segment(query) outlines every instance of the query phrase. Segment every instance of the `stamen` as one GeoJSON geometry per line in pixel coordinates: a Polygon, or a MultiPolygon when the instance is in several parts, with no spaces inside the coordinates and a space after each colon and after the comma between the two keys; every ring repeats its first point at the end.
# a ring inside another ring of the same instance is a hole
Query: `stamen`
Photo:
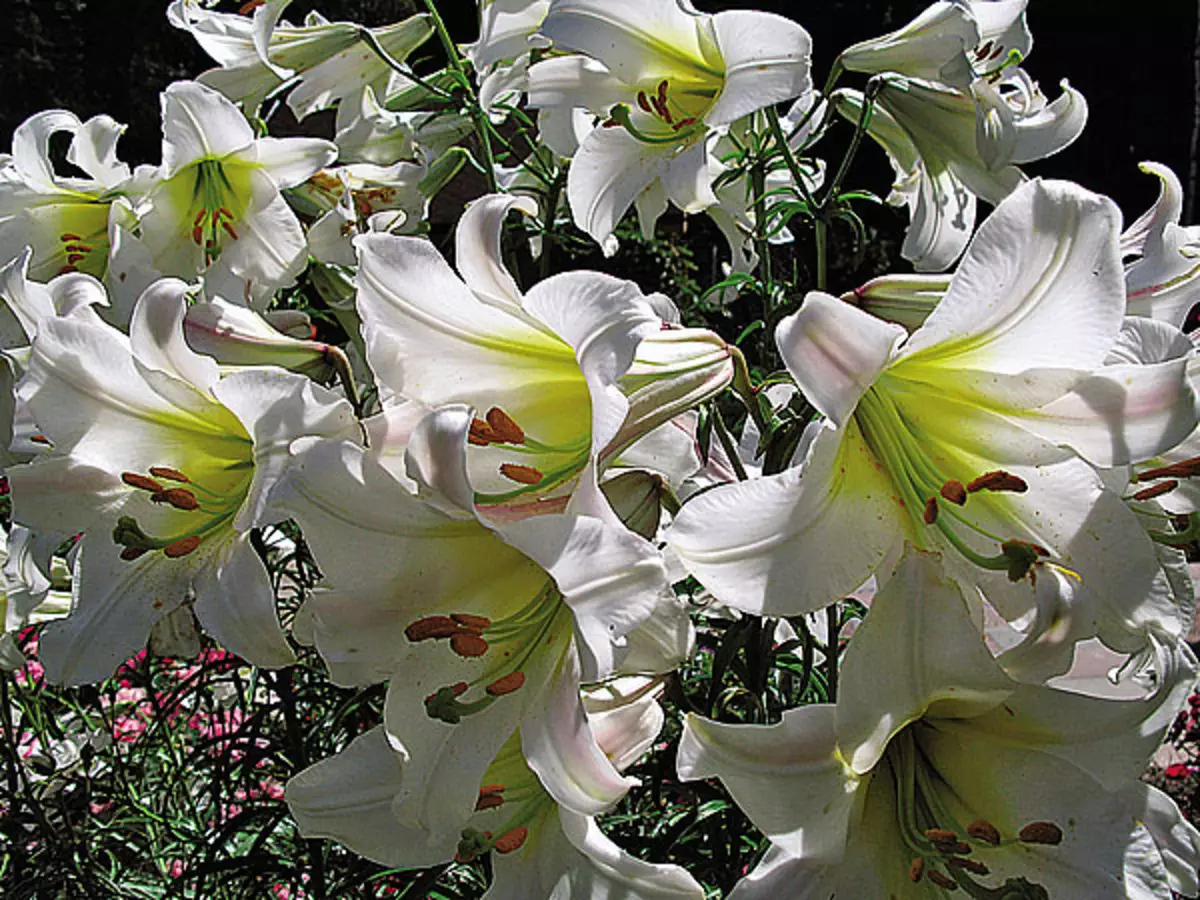
{"type": "Polygon", "coordinates": [[[188,555],[196,550],[202,541],[202,538],[198,535],[189,535],[170,544],[163,548],[164,555],[170,558],[179,558],[188,555]]]}
{"type": "Polygon", "coordinates": [[[137,473],[129,472],[124,472],[121,476],[122,481],[129,486],[148,491],[156,494],[164,492],[165,489],[163,485],[151,478],[137,473]]]}
{"type": "Polygon", "coordinates": [[[192,511],[199,508],[199,502],[193,493],[184,488],[173,488],[156,492],[151,498],[154,502],[159,503],[166,502],[175,508],[186,511],[192,511]]]}
{"type": "Polygon", "coordinates": [[[1135,477],[1135,481],[1147,481],[1165,477],[1182,478],[1192,477],[1200,473],[1200,457],[1193,457],[1176,463],[1142,472],[1135,477]]]}
{"type": "Polygon", "coordinates": [[[30,436],[30,441],[41,445],[51,446],[52,442],[45,436],[41,434],[35,434],[30,436]]]}
{"type": "Polygon", "coordinates": [[[1021,829],[1018,836],[1022,842],[1035,844],[1056,845],[1062,842],[1063,836],[1061,828],[1052,822],[1044,821],[1031,822],[1021,829]]]}
{"type": "Polygon", "coordinates": [[[481,631],[485,630],[491,626],[491,620],[486,617],[471,614],[459,613],[455,613],[450,616],[453,621],[465,627],[481,631]]]}
{"type": "Polygon", "coordinates": [[[234,240],[238,240],[239,236],[231,224],[223,221],[221,225],[224,231],[234,240]]]}
{"type": "Polygon", "coordinates": [[[1143,501],[1153,499],[1168,493],[1176,489],[1179,485],[1178,480],[1170,479],[1140,490],[1132,495],[1134,500],[1143,501]]]}
{"type": "Polygon", "coordinates": [[[525,682],[525,676],[523,672],[519,671],[515,671],[498,679],[490,684],[485,689],[487,694],[493,697],[497,697],[507,695],[521,688],[525,682]]]}
{"type": "Polygon", "coordinates": [[[468,433],[468,443],[477,446],[487,446],[496,441],[496,436],[486,421],[474,417],[468,433]]]}
{"type": "Polygon", "coordinates": [[[466,658],[475,658],[485,655],[489,648],[487,641],[477,634],[470,632],[461,632],[453,635],[450,640],[451,649],[460,656],[466,658]]]}
{"type": "Polygon", "coordinates": [[[960,506],[965,504],[967,497],[967,491],[963,484],[956,480],[947,480],[940,490],[940,495],[948,501],[960,506]]]}
{"type": "Polygon", "coordinates": [[[409,641],[415,643],[430,639],[441,639],[451,637],[458,634],[463,630],[461,626],[448,616],[437,615],[423,618],[412,623],[406,627],[405,634],[409,641]]]}
{"type": "Polygon", "coordinates": [[[160,466],[153,466],[148,470],[152,476],[159,478],[163,478],[183,483],[190,483],[190,479],[183,473],[173,468],[160,466]]]}
{"type": "Polygon", "coordinates": [[[637,100],[639,107],[648,113],[652,111],[649,101],[645,92],[640,90],[637,95],[637,100]]]}
{"type": "Polygon", "coordinates": [[[1003,557],[1008,560],[1007,574],[1010,581],[1015,582],[1021,581],[1040,558],[1049,556],[1049,552],[1046,548],[1023,541],[1014,539],[1002,543],[1001,548],[1003,557]]]}
{"type": "Polygon", "coordinates": [[[503,805],[504,799],[502,795],[505,790],[504,785],[487,785],[480,789],[478,798],[475,807],[475,811],[480,811],[497,808],[503,805]]]}
{"type": "Polygon", "coordinates": [[[498,442],[514,444],[525,444],[526,436],[524,432],[510,416],[498,407],[492,407],[486,414],[487,423],[498,442]]]}
{"type": "Polygon", "coordinates": [[[927,839],[934,843],[947,844],[955,844],[958,840],[958,836],[954,832],[939,828],[930,828],[925,830],[924,834],[927,839]]]}
{"type": "Polygon", "coordinates": [[[528,828],[524,826],[517,826],[494,840],[494,847],[497,852],[501,854],[506,854],[514,852],[519,849],[525,842],[528,836],[528,828]]]}
{"type": "Polygon", "coordinates": [[[920,882],[924,874],[925,866],[925,860],[921,857],[917,857],[912,860],[909,870],[909,878],[914,883],[920,882]]]}
{"type": "Polygon", "coordinates": [[[64,233],[59,236],[60,240],[65,243],[67,242],[83,240],[82,236],[74,233],[64,233]]]}
{"type": "Polygon", "coordinates": [[[959,868],[981,876],[986,876],[990,874],[990,869],[984,864],[976,860],[954,856],[946,860],[947,865],[959,868]]]}
{"type": "Polygon", "coordinates": [[[978,819],[969,824],[966,829],[966,833],[973,838],[995,846],[1000,844],[1001,836],[998,829],[993,824],[986,820],[982,819],[978,819]]]}
{"type": "Polygon", "coordinates": [[[127,561],[132,561],[137,559],[149,551],[148,547],[139,547],[129,546],[123,548],[119,555],[122,560],[127,561]]]}
{"type": "Polygon", "coordinates": [[[967,492],[974,493],[985,490],[992,491],[1005,491],[1019,493],[1025,493],[1028,489],[1027,483],[1019,477],[1001,470],[996,470],[985,473],[972,481],[967,485],[967,492]]]}
{"type": "Polygon", "coordinates": [[[517,464],[505,463],[500,466],[501,474],[513,481],[527,485],[538,485],[544,478],[543,473],[534,467],[517,464]]]}
{"type": "Polygon", "coordinates": [[[936,523],[938,516],[938,505],[936,497],[931,496],[928,499],[924,508],[923,519],[926,525],[932,525],[936,523]]]}

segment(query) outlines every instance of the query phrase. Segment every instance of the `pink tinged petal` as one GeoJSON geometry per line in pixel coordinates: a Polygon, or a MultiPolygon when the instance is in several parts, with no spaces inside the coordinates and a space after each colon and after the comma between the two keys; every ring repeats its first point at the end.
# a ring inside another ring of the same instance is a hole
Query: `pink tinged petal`
{"type": "Polygon", "coordinates": [[[120,547],[103,533],[85,538],[73,572],[77,594],[68,618],[47,624],[40,637],[39,656],[45,666],[47,679],[56,684],[75,685],[94,683],[109,677],[120,663],[144,647],[154,622],[180,605],[187,597],[192,566],[202,564],[207,553],[201,549],[185,560],[170,560],[155,552],[133,561],[120,560],[120,547]]]}
{"type": "Polygon", "coordinates": [[[758,109],[794,98],[812,88],[811,69],[811,37],[799,24],[781,16],[763,12],[738,10],[721,12],[712,17],[712,24],[725,68],[725,81],[716,101],[703,118],[711,126],[726,125],[758,109]]]}
{"type": "Polygon", "coordinates": [[[449,405],[425,415],[412,431],[406,454],[406,473],[417,485],[419,498],[452,517],[475,517],[474,492],[467,473],[467,454],[468,436],[474,417],[473,409],[462,405],[449,405]]]}
{"type": "Polygon", "coordinates": [[[1154,255],[1163,249],[1162,242],[1164,230],[1168,225],[1177,225],[1182,217],[1184,200],[1183,187],[1177,175],[1167,166],[1152,162],[1141,162],[1138,169],[1147,174],[1152,174],[1160,179],[1160,192],[1156,202],[1122,233],[1120,241],[1122,255],[1154,255]]]}
{"type": "Polygon", "coordinates": [[[1022,424],[1052,442],[1068,446],[1097,466],[1108,467],[1144,461],[1172,448],[1194,431],[1198,422],[1197,399],[1186,376],[1187,359],[1149,365],[1118,365],[1106,366],[1078,382],[1068,394],[1044,407],[1024,413],[1021,417],[1022,424]]]}
{"type": "Polygon", "coordinates": [[[838,751],[834,729],[834,706],[823,704],[785,711],[781,722],[768,726],[724,724],[689,714],[685,720],[677,761],[678,777],[686,781],[717,777],[758,829],[764,832],[776,846],[795,856],[819,863],[840,862],[860,786],[859,777],[846,765],[838,751]]]}
{"type": "Polygon", "coordinates": [[[1038,366],[1094,368],[1100,365],[1120,330],[1124,312],[1124,290],[1117,241],[1120,215],[1113,202],[1066,182],[1032,181],[1003,202],[980,227],[941,302],[901,350],[902,357],[948,365],[1014,374],[1038,366]],[[1060,325],[1064,320],[1074,323],[1068,340],[1064,340],[1060,325]]]}
{"type": "Polygon", "coordinates": [[[188,295],[192,288],[178,279],[168,278],[158,280],[143,293],[135,306],[130,324],[130,343],[133,354],[146,367],[166,373],[203,391],[210,390],[219,378],[219,367],[212,358],[198,354],[189,347],[184,339],[183,322],[187,312],[188,295]]]}
{"type": "Polygon", "coordinates": [[[292,188],[301,184],[318,171],[330,165],[337,159],[338,151],[337,146],[329,141],[312,138],[279,138],[263,137],[255,140],[252,150],[247,155],[257,163],[280,189],[292,188]]]}
{"type": "Polygon", "coordinates": [[[520,725],[522,751],[529,767],[538,777],[542,786],[559,806],[583,815],[597,815],[611,808],[620,801],[637,780],[622,777],[601,749],[589,726],[580,695],[580,667],[574,653],[568,652],[547,690],[542,693],[542,701],[527,712],[520,725]]]}
{"type": "Polygon", "coordinates": [[[961,588],[945,576],[939,556],[909,548],[898,568],[874,599],[868,616],[857,630],[841,670],[836,728],[839,748],[855,773],[867,773],[877,765],[892,737],[905,726],[925,715],[963,717],[990,710],[1004,701],[1016,687],[995,662],[971,616],[961,588]],[[881,669],[888,672],[887,678],[879,678],[881,669]]]}
{"type": "Polygon", "coordinates": [[[628,411],[628,403],[616,383],[632,366],[641,339],[661,329],[661,321],[635,283],[595,272],[568,272],[553,276],[535,285],[525,297],[525,310],[572,347],[588,386],[591,399],[592,452],[599,452],[619,431],[628,411]]]}
{"type": "Polygon", "coordinates": [[[222,158],[247,148],[255,141],[254,132],[241,112],[227,99],[216,91],[194,82],[183,81],[171,84],[161,95],[163,126],[163,178],[170,178],[186,165],[205,158],[222,158]]]}
{"type": "Polygon", "coordinates": [[[289,446],[299,437],[357,438],[359,434],[352,407],[344,397],[314,383],[306,377],[274,368],[256,368],[232,373],[213,386],[213,395],[237,417],[254,442],[254,471],[251,484],[232,527],[242,533],[269,520],[268,510],[271,493],[289,465],[289,446]]]}
{"type": "Polygon", "coordinates": [[[391,811],[393,799],[401,789],[403,774],[401,758],[389,744],[383,728],[378,727],[357,738],[341,752],[305,769],[287,782],[285,798],[302,834],[310,838],[329,838],[380,864],[397,867],[424,867],[438,864],[453,857],[457,843],[457,836],[429,844],[424,833],[402,827],[391,811]]]}
{"type": "Polygon", "coordinates": [[[597,58],[628,85],[637,85],[668,73],[687,72],[693,77],[702,72],[719,77],[723,68],[720,56],[709,30],[712,17],[699,14],[687,3],[670,0],[654,0],[648,3],[637,0],[567,0],[553,4],[539,31],[560,49],[572,50],[597,58]]]}
{"type": "Polygon", "coordinates": [[[867,448],[853,419],[842,431],[822,430],[803,469],[791,469],[779,474],[714,488],[687,502],[667,533],[667,540],[685,567],[723,602],[755,614],[792,615],[818,609],[856,589],[880,564],[903,535],[903,511],[891,481],[867,448]]]}
{"type": "Polygon", "coordinates": [[[814,406],[838,428],[845,426],[862,396],[886,367],[896,347],[907,335],[903,328],[879,319],[830,295],[819,292],[809,292],[798,313],[781,320],[776,333],[776,343],[785,363],[800,389],[814,406]]]}
{"type": "Polygon", "coordinates": [[[213,548],[208,563],[197,572],[193,583],[196,617],[204,628],[221,646],[257,666],[279,668],[293,664],[296,659],[284,636],[275,610],[275,596],[270,576],[247,536],[231,536],[223,545],[213,548]]]}
{"type": "Polygon", "coordinates": [[[507,195],[488,195],[472,203],[460,219],[456,229],[456,266],[466,285],[484,301],[502,308],[521,309],[521,291],[502,261],[501,240],[505,218],[510,211],[516,209],[528,216],[537,215],[537,204],[532,198],[507,195]]]}
{"type": "Polygon", "coordinates": [[[576,225],[600,243],[609,237],[640,193],[666,172],[676,147],[672,145],[650,145],[637,140],[622,127],[598,127],[585,138],[573,159],[568,176],[568,200],[576,225]]]}
{"type": "MultiPolygon", "coordinates": [[[[623,771],[637,762],[655,743],[665,722],[665,714],[652,688],[650,692],[610,708],[598,709],[593,708],[593,695],[589,693],[584,696],[588,724],[597,744],[616,770],[623,771]]],[[[657,684],[656,680],[644,679],[651,685],[657,684]]]]}

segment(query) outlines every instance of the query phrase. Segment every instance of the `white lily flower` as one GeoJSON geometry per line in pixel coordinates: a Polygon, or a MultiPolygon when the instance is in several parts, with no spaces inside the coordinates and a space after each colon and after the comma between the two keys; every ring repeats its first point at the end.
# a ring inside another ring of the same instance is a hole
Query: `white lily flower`
{"type": "Polygon", "coordinates": [[[27,272],[32,279],[43,282],[66,272],[82,272],[108,282],[114,288],[120,280],[107,277],[118,264],[114,257],[137,223],[129,197],[138,193],[128,166],[117,159],[116,145],[125,127],[104,114],[84,121],[66,110],[47,110],[31,117],[14,131],[12,157],[0,158],[0,263],[8,262],[27,246],[33,251],[27,272]],[[66,159],[89,177],[81,178],[56,174],[50,151],[51,138],[60,132],[72,135],[66,159]]]}
{"type": "Polygon", "coordinates": [[[28,625],[56,620],[67,615],[71,609],[70,575],[59,559],[51,560],[51,554],[61,542],[55,535],[49,541],[19,525],[14,525],[7,534],[0,533],[0,560],[3,589],[0,593],[0,612],[3,616],[3,629],[0,635],[0,668],[12,670],[23,666],[26,660],[17,643],[17,635],[28,625]],[[47,571],[56,577],[53,581],[46,575],[47,571]]]}
{"type": "Polygon", "coordinates": [[[102,679],[144,644],[155,622],[189,599],[206,630],[231,651],[261,665],[284,665],[294,658],[279,629],[269,577],[248,539],[251,528],[263,524],[266,498],[287,461],[287,444],[299,434],[353,434],[354,420],[349,404],[300,376],[277,369],[245,370],[220,378],[217,363],[188,349],[182,329],[188,286],[164,279],[143,295],[135,310],[129,337],[101,323],[72,317],[42,318],[19,393],[41,430],[44,456],[8,471],[13,491],[15,521],[42,532],[84,535],[76,567],[75,601],[70,617],[45,629],[40,646],[50,679],[75,684],[102,679]]]}
{"type": "Polygon", "coordinates": [[[470,467],[477,503],[497,509],[551,500],[561,508],[571,487],[589,465],[603,467],[638,437],[723,389],[733,376],[732,350],[718,336],[706,330],[667,326],[659,313],[670,302],[658,295],[647,297],[632,283],[594,272],[570,272],[552,276],[522,295],[501,261],[500,236],[505,214],[513,208],[532,213],[534,206],[531,199],[489,195],[470,206],[457,228],[456,274],[428,241],[373,233],[355,240],[359,251],[358,302],[370,361],[385,408],[414,400],[428,407],[461,402],[487,412],[472,425],[470,467]]]}
{"type": "Polygon", "coordinates": [[[1125,255],[1139,257],[1127,265],[1128,314],[1161,319],[1182,329],[1193,306],[1200,302],[1200,226],[1180,226],[1183,203],[1183,190],[1179,179],[1170,168],[1153,162],[1139,164],[1140,171],[1157,176],[1161,181],[1160,198],[1122,236],[1122,250],[1125,255]]]}
{"type": "Polygon", "coordinates": [[[163,161],[141,222],[143,238],[161,273],[189,278],[204,273],[209,294],[248,301],[267,301],[277,288],[292,285],[306,263],[306,245],[300,224],[279,191],[298,185],[334,160],[337,148],[327,141],[307,138],[256,138],[250,124],[232,103],[216,91],[194,82],[177,82],[163,92],[163,161]]]}
{"type": "Polygon", "coordinates": [[[1024,577],[1045,559],[1081,578],[1088,627],[1116,649],[1139,649],[1145,624],[1169,614],[1144,601],[1159,572],[1152,546],[1120,498],[1106,489],[1089,463],[1106,468],[1155,455],[1188,435],[1196,421],[1195,396],[1186,381],[1183,357],[1151,365],[1105,365],[1124,322],[1124,294],[1117,243],[1118,213],[1111,202],[1068,183],[1034,181],[1006,200],[982,226],[953,278],[945,298],[913,335],[827,295],[811,292],[798,313],[780,323],[776,343],[799,388],[825,417],[802,468],[709,491],[686,504],[669,532],[669,542],[689,570],[726,603],[751,612],[792,614],[818,608],[854,590],[906,540],[919,546],[944,548],[957,576],[980,586],[1005,619],[1016,620],[1034,606],[1034,585],[1024,577]],[[1080,323],[1068,336],[1059,327],[1062,320],[1080,323]]]}
{"type": "Polygon", "coordinates": [[[272,0],[257,7],[251,17],[214,12],[194,0],[174,0],[168,10],[168,20],[176,27],[189,32],[220,67],[202,74],[198,80],[217,90],[252,113],[269,94],[294,78],[298,83],[286,100],[298,119],[342,102],[354,102],[365,87],[373,88],[382,98],[413,83],[388,66],[362,37],[365,30],[394,60],[403,61],[434,33],[428,15],[420,14],[389,26],[367,29],[354,22],[329,22],[315,12],[309,14],[301,27],[280,20],[291,0],[272,0]]]}
{"type": "MultiPolygon", "coordinates": [[[[480,779],[512,729],[539,734],[548,726],[545,699],[565,677],[564,666],[579,655],[589,681],[608,676],[625,651],[616,644],[647,619],[669,618],[675,610],[660,555],[652,544],[627,530],[593,499],[580,493],[565,513],[541,515],[496,527],[471,513],[471,492],[463,465],[473,415],[465,407],[448,407],[423,417],[412,431],[417,410],[394,410],[367,422],[372,449],[329,441],[297,446],[297,461],[277,504],[301,524],[326,577],[327,589],[308,602],[316,645],[340,683],[391,681],[385,708],[385,726],[409,773],[404,821],[433,834],[454,833],[473,808],[480,779]]],[[[578,675],[572,675],[567,691],[578,693],[578,675]]]]}
{"type": "Polygon", "coordinates": [[[708,136],[755,110],[794,98],[810,88],[810,37],[797,23],[776,15],[749,11],[727,11],[712,15],[698,13],[688,0],[554,0],[539,33],[573,55],[541,61],[529,69],[531,105],[560,115],[581,107],[605,121],[584,138],[574,157],[568,179],[568,196],[576,224],[602,244],[638,196],[659,179],[666,194],[683,212],[697,212],[717,203],[711,189],[708,136]]]}
{"type": "Polygon", "coordinates": [[[660,731],[664,717],[653,693],[640,686],[625,696],[603,687],[587,691],[581,706],[577,686],[565,678],[550,705],[557,715],[546,716],[546,733],[513,732],[496,753],[476,791],[474,811],[460,820],[458,831],[430,841],[428,834],[404,825],[401,818],[410,771],[379,729],[362,736],[337,756],[309,768],[288,782],[287,801],[304,835],[336,838],[356,851],[392,867],[429,866],[453,858],[466,860],[493,851],[494,880],[485,897],[489,900],[539,900],[565,896],[577,900],[699,900],[704,892],[681,867],[646,863],[624,852],[605,836],[591,816],[572,808],[581,788],[612,784],[611,803],[620,797],[631,783],[618,772],[642,755],[660,731]]]}
{"type": "MultiPolygon", "coordinates": [[[[1025,179],[1017,165],[1051,156],[1077,139],[1087,120],[1085,98],[1063,81],[1061,97],[1049,103],[1029,76],[1016,65],[1029,54],[1033,42],[1024,20],[1025,0],[959,0],[934,4],[897,32],[852,46],[839,58],[848,69],[877,74],[880,87],[866,131],[887,151],[898,177],[889,203],[910,206],[912,222],[901,254],[920,271],[940,271],[951,265],[964,249],[974,227],[976,197],[995,205],[1025,179]]],[[[844,90],[836,93],[838,111],[855,123],[860,120],[864,98],[859,91],[844,90]]]]}
{"type": "Polygon", "coordinates": [[[936,898],[958,891],[968,897],[1026,897],[1165,898],[1188,883],[1174,875],[1200,864],[1195,832],[1164,809],[1158,834],[1168,837],[1161,849],[1144,822],[1165,799],[1137,793],[1138,777],[1193,683],[1197,663],[1185,645],[1160,647],[1157,688],[1147,696],[1125,702],[1012,682],[990,656],[959,588],[945,579],[935,555],[911,554],[877,597],[844,658],[837,702],[789,710],[778,725],[727,725],[689,715],[680,747],[679,772],[685,780],[717,776],[775,847],[733,894],[739,900],[782,896],[936,898]],[[1172,825],[1181,826],[1191,841],[1170,839],[1172,825]]]}

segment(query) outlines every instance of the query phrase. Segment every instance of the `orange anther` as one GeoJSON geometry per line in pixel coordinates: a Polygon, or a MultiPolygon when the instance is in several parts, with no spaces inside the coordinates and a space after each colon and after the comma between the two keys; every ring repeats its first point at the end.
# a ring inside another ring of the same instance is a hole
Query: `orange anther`
{"type": "Polygon", "coordinates": [[[200,504],[194,494],[183,488],[173,488],[162,490],[152,495],[152,500],[159,503],[165,502],[177,509],[191,511],[199,508],[200,504]]]}
{"type": "Polygon", "coordinates": [[[929,881],[935,885],[947,891],[954,891],[958,889],[958,885],[950,878],[935,870],[930,870],[927,874],[929,881]]]}
{"type": "Polygon", "coordinates": [[[125,561],[132,561],[137,559],[148,552],[148,548],[138,547],[124,547],[119,555],[121,559],[125,561]]]}
{"type": "Polygon", "coordinates": [[[204,238],[201,226],[194,226],[191,236],[194,243],[201,246],[204,242],[204,238]]]}
{"type": "Polygon", "coordinates": [[[999,844],[1001,840],[1000,834],[997,828],[987,820],[980,819],[974,821],[968,825],[966,831],[968,836],[994,846],[999,844]]]}
{"type": "Polygon", "coordinates": [[[966,859],[959,857],[952,857],[946,860],[947,865],[957,867],[981,876],[986,876],[990,874],[990,870],[984,863],[971,859],[966,859]]]}
{"type": "Polygon", "coordinates": [[[1027,843],[1053,845],[1061,843],[1063,836],[1062,828],[1051,822],[1043,821],[1031,822],[1020,830],[1018,836],[1021,841],[1027,843]]]}
{"type": "Polygon", "coordinates": [[[942,844],[951,844],[958,842],[958,837],[954,832],[939,828],[929,828],[924,833],[926,838],[932,842],[942,844]]]}
{"type": "Polygon", "coordinates": [[[450,643],[451,649],[460,656],[466,658],[475,658],[485,655],[489,648],[487,641],[475,633],[462,631],[450,637],[450,643]]]}
{"type": "Polygon", "coordinates": [[[524,826],[517,826],[499,837],[495,839],[493,846],[498,853],[505,854],[512,853],[519,849],[525,842],[528,836],[528,829],[524,826]]]}
{"type": "Polygon", "coordinates": [[[909,870],[909,879],[914,883],[920,882],[923,876],[925,867],[925,859],[918,857],[912,860],[909,870]]]}
{"type": "Polygon", "coordinates": [[[234,240],[238,240],[239,236],[231,224],[223,221],[221,224],[225,232],[234,240]]]}
{"type": "Polygon", "coordinates": [[[1141,490],[1133,494],[1133,499],[1140,501],[1149,500],[1168,493],[1176,489],[1180,483],[1176,480],[1172,479],[1157,483],[1141,490]]]}
{"type": "Polygon", "coordinates": [[[478,418],[474,418],[469,429],[468,438],[469,443],[478,446],[486,446],[494,442],[498,442],[498,437],[487,422],[478,418]]]}
{"type": "Polygon", "coordinates": [[[542,473],[534,467],[517,464],[505,463],[500,466],[501,474],[512,480],[525,485],[535,485],[540,483],[544,477],[542,473]]]}
{"type": "Polygon", "coordinates": [[[492,407],[486,414],[487,423],[498,442],[514,444],[525,444],[526,437],[524,432],[510,416],[498,407],[492,407]]]}
{"type": "Polygon", "coordinates": [[[423,618],[408,625],[405,630],[405,634],[409,641],[415,643],[430,639],[440,639],[450,637],[461,632],[462,628],[448,616],[435,615],[423,618]]]}
{"type": "Polygon", "coordinates": [[[61,241],[65,243],[73,241],[79,241],[83,239],[80,235],[72,233],[64,233],[59,236],[61,241]]]}
{"type": "Polygon", "coordinates": [[[523,672],[517,671],[501,677],[488,685],[485,689],[486,693],[494,697],[504,696],[521,688],[525,682],[525,676],[523,672]]]}
{"type": "Polygon", "coordinates": [[[164,486],[158,482],[151,478],[137,473],[129,472],[124,472],[121,476],[122,481],[129,486],[155,493],[160,493],[164,491],[164,486]]]}
{"type": "Polygon", "coordinates": [[[53,443],[45,436],[41,434],[32,434],[29,439],[32,442],[48,446],[53,443]]]}
{"type": "Polygon", "coordinates": [[[198,228],[204,220],[207,214],[207,209],[201,209],[197,214],[193,222],[193,228],[198,228]]]}
{"type": "Polygon", "coordinates": [[[472,614],[462,613],[455,613],[450,616],[453,621],[467,628],[479,631],[483,631],[491,626],[491,620],[486,617],[472,614]]]}
{"type": "Polygon", "coordinates": [[[963,484],[956,480],[949,480],[940,488],[940,495],[948,501],[960,506],[965,504],[967,497],[967,491],[963,484]]]}
{"type": "Polygon", "coordinates": [[[158,478],[163,478],[184,483],[190,483],[190,479],[183,473],[173,468],[160,466],[152,466],[149,470],[150,474],[158,478]]]}
{"type": "Polygon", "coordinates": [[[76,253],[69,253],[66,258],[69,265],[74,265],[86,259],[86,254],[76,253]]]}
{"type": "Polygon", "coordinates": [[[177,558],[185,556],[195,551],[200,544],[202,540],[199,535],[189,535],[174,542],[166,546],[163,550],[164,555],[170,558],[177,558]]]}
{"type": "Polygon", "coordinates": [[[938,516],[938,505],[936,497],[932,496],[928,498],[924,509],[923,518],[925,524],[932,525],[936,523],[938,516]]]}
{"type": "Polygon", "coordinates": [[[481,792],[477,800],[475,807],[475,811],[480,811],[497,808],[503,805],[504,799],[499,793],[486,794],[481,792]]]}
{"type": "Polygon", "coordinates": [[[968,492],[973,493],[984,490],[993,491],[1005,491],[1023,493],[1028,490],[1028,485],[1023,479],[1001,470],[996,470],[985,473],[972,481],[967,486],[968,492]]]}
{"type": "Polygon", "coordinates": [[[639,91],[637,97],[637,101],[640,108],[647,112],[653,112],[646,94],[644,91],[639,91]]]}

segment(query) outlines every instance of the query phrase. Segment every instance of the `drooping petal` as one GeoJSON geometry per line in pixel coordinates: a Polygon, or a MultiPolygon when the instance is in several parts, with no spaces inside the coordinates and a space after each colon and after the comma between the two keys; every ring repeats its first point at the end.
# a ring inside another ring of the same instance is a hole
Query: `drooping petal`
{"type": "Polygon", "coordinates": [[[623,128],[601,128],[594,129],[583,141],[573,159],[568,178],[568,198],[576,225],[599,242],[603,242],[614,230],[626,212],[644,190],[665,173],[675,149],[672,145],[652,145],[639,141],[623,128]]]}
{"type": "Polygon", "coordinates": [[[187,311],[188,294],[193,288],[178,279],[169,278],[157,281],[141,296],[134,310],[130,325],[130,345],[133,353],[143,365],[171,375],[204,391],[210,390],[219,378],[219,367],[213,359],[196,353],[184,340],[183,322],[187,311]]]}
{"type": "Polygon", "coordinates": [[[478,296],[501,307],[519,310],[521,306],[521,293],[515,281],[504,266],[500,244],[505,216],[514,208],[529,216],[537,215],[537,204],[532,198],[509,195],[488,195],[472,203],[460,219],[456,229],[456,267],[467,286],[478,296]]]}
{"type": "Polygon", "coordinates": [[[301,184],[319,170],[330,165],[337,159],[338,149],[336,145],[328,141],[312,138],[279,138],[263,137],[255,140],[251,156],[280,189],[291,188],[301,184]]]}
{"type": "Polygon", "coordinates": [[[786,711],[780,723],[766,726],[726,724],[687,715],[677,761],[678,776],[684,780],[718,777],[740,807],[772,842],[791,854],[819,863],[837,863],[841,860],[860,782],[836,750],[833,705],[815,705],[786,711]]]}
{"type": "Polygon", "coordinates": [[[896,347],[907,335],[902,327],[883,321],[830,295],[815,291],[808,294],[799,312],[782,320],[777,328],[776,343],[784,361],[800,389],[812,404],[838,428],[844,427],[864,393],[887,365],[896,347]]]}
{"type": "Polygon", "coordinates": [[[875,570],[901,537],[900,510],[893,486],[864,443],[857,425],[852,420],[842,431],[823,430],[817,438],[808,463],[801,469],[711,489],[687,502],[667,533],[668,543],[691,572],[723,602],[745,611],[770,615],[797,614],[819,608],[855,590],[875,570]]]}
{"type": "Polygon", "coordinates": [[[422,867],[435,865],[453,857],[458,836],[429,844],[426,834],[402,826],[392,813],[392,801],[402,786],[403,770],[401,758],[389,744],[383,728],[378,727],[355,739],[343,751],[302,771],[287,783],[285,798],[302,834],[311,838],[327,838],[339,841],[358,853],[384,865],[400,867],[422,867]]]}

